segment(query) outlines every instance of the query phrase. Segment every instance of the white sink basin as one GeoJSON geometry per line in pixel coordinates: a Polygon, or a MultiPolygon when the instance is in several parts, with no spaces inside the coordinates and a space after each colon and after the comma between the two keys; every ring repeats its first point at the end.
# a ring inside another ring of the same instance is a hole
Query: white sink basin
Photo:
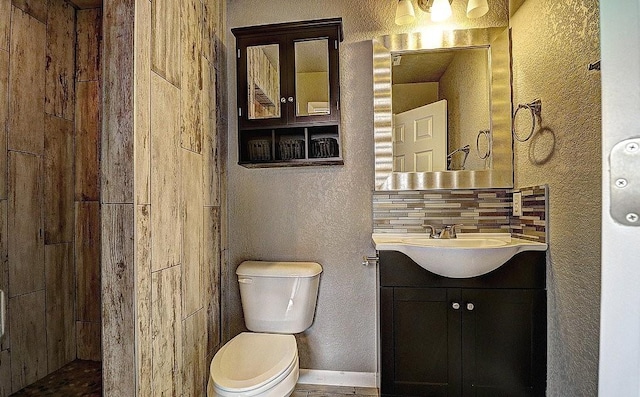
{"type": "Polygon", "coordinates": [[[507,233],[468,233],[460,234],[454,239],[438,239],[430,238],[422,234],[398,234],[374,233],[372,237],[377,251],[388,250],[402,252],[426,270],[442,276],[454,278],[467,278],[474,277],[488,273],[498,268],[519,252],[528,251],[546,251],[548,244],[513,238],[507,233]]]}

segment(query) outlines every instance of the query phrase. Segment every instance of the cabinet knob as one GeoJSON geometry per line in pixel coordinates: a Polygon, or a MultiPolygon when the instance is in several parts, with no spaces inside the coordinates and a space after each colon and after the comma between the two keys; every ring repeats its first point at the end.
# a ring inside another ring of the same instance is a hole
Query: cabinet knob
{"type": "Polygon", "coordinates": [[[460,309],[461,305],[460,307],[460,303],[456,302],[454,302],[452,303],[452,307],[455,311],[456,310],[460,309]]]}
{"type": "Polygon", "coordinates": [[[293,103],[294,99],[291,95],[289,98],[288,96],[288,102],[293,103]]]}
{"type": "Polygon", "coordinates": [[[286,98],[285,97],[281,97],[280,100],[281,103],[286,103],[286,98]]]}
{"type": "Polygon", "coordinates": [[[467,303],[466,307],[468,311],[470,311],[474,310],[475,307],[473,303],[467,303]]]}

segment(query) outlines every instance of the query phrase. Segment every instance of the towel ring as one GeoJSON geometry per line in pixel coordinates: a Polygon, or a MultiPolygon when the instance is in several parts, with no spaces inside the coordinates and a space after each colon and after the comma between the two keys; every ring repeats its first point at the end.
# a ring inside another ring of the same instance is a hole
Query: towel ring
{"type": "Polygon", "coordinates": [[[489,157],[491,153],[492,143],[492,139],[490,130],[481,130],[478,134],[476,140],[476,148],[477,156],[481,159],[485,160],[489,157]],[[485,154],[481,154],[479,143],[480,139],[481,136],[485,136],[485,137],[487,141],[487,147],[484,153],[485,154]]]}
{"type": "Polygon", "coordinates": [[[535,131],[536,123],[536,117],[541,117],[541,108],[542,104],[540,99],[537,99],[532,102],[524,104],[519,104],[513,116],[512,125],[512,133],[515,139],[520,142],[525,142],[529,140],[533,135],[535,131]],[[531,130],[525,138],[521,138],[515,131],[515,120],[518,113],[522,109],[528,109],[531,113],[532,121],[532,125],[531,130]]]}

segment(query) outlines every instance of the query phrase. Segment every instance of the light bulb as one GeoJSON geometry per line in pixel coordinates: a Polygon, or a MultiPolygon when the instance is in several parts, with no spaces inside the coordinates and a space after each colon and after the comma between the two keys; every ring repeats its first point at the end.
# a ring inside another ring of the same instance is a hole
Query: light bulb
{"type": "Polygon", "coordinates": [[[438,22],[443,21],[450,17],[452,13],[451,6],[448,0],[435,0],[431,8],[431,21],[438,22]]]}

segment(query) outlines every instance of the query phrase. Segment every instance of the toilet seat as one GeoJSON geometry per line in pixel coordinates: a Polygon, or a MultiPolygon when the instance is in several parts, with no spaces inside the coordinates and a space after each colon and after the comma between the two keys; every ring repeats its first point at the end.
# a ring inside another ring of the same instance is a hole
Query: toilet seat
{"type": "MultiPolygon", "coordinates": [[[[213,358],[210,368],[210,382],[217,396],[254,396],[269,395],[268,391],[273,388],[293,390],[298,377],[298,358],[296,341],[294,335],[270,334],[245,332],[240,334],[223,346],[213,358]]],[[[279,396],[283,395],[281,390],[279,396]]]]}

